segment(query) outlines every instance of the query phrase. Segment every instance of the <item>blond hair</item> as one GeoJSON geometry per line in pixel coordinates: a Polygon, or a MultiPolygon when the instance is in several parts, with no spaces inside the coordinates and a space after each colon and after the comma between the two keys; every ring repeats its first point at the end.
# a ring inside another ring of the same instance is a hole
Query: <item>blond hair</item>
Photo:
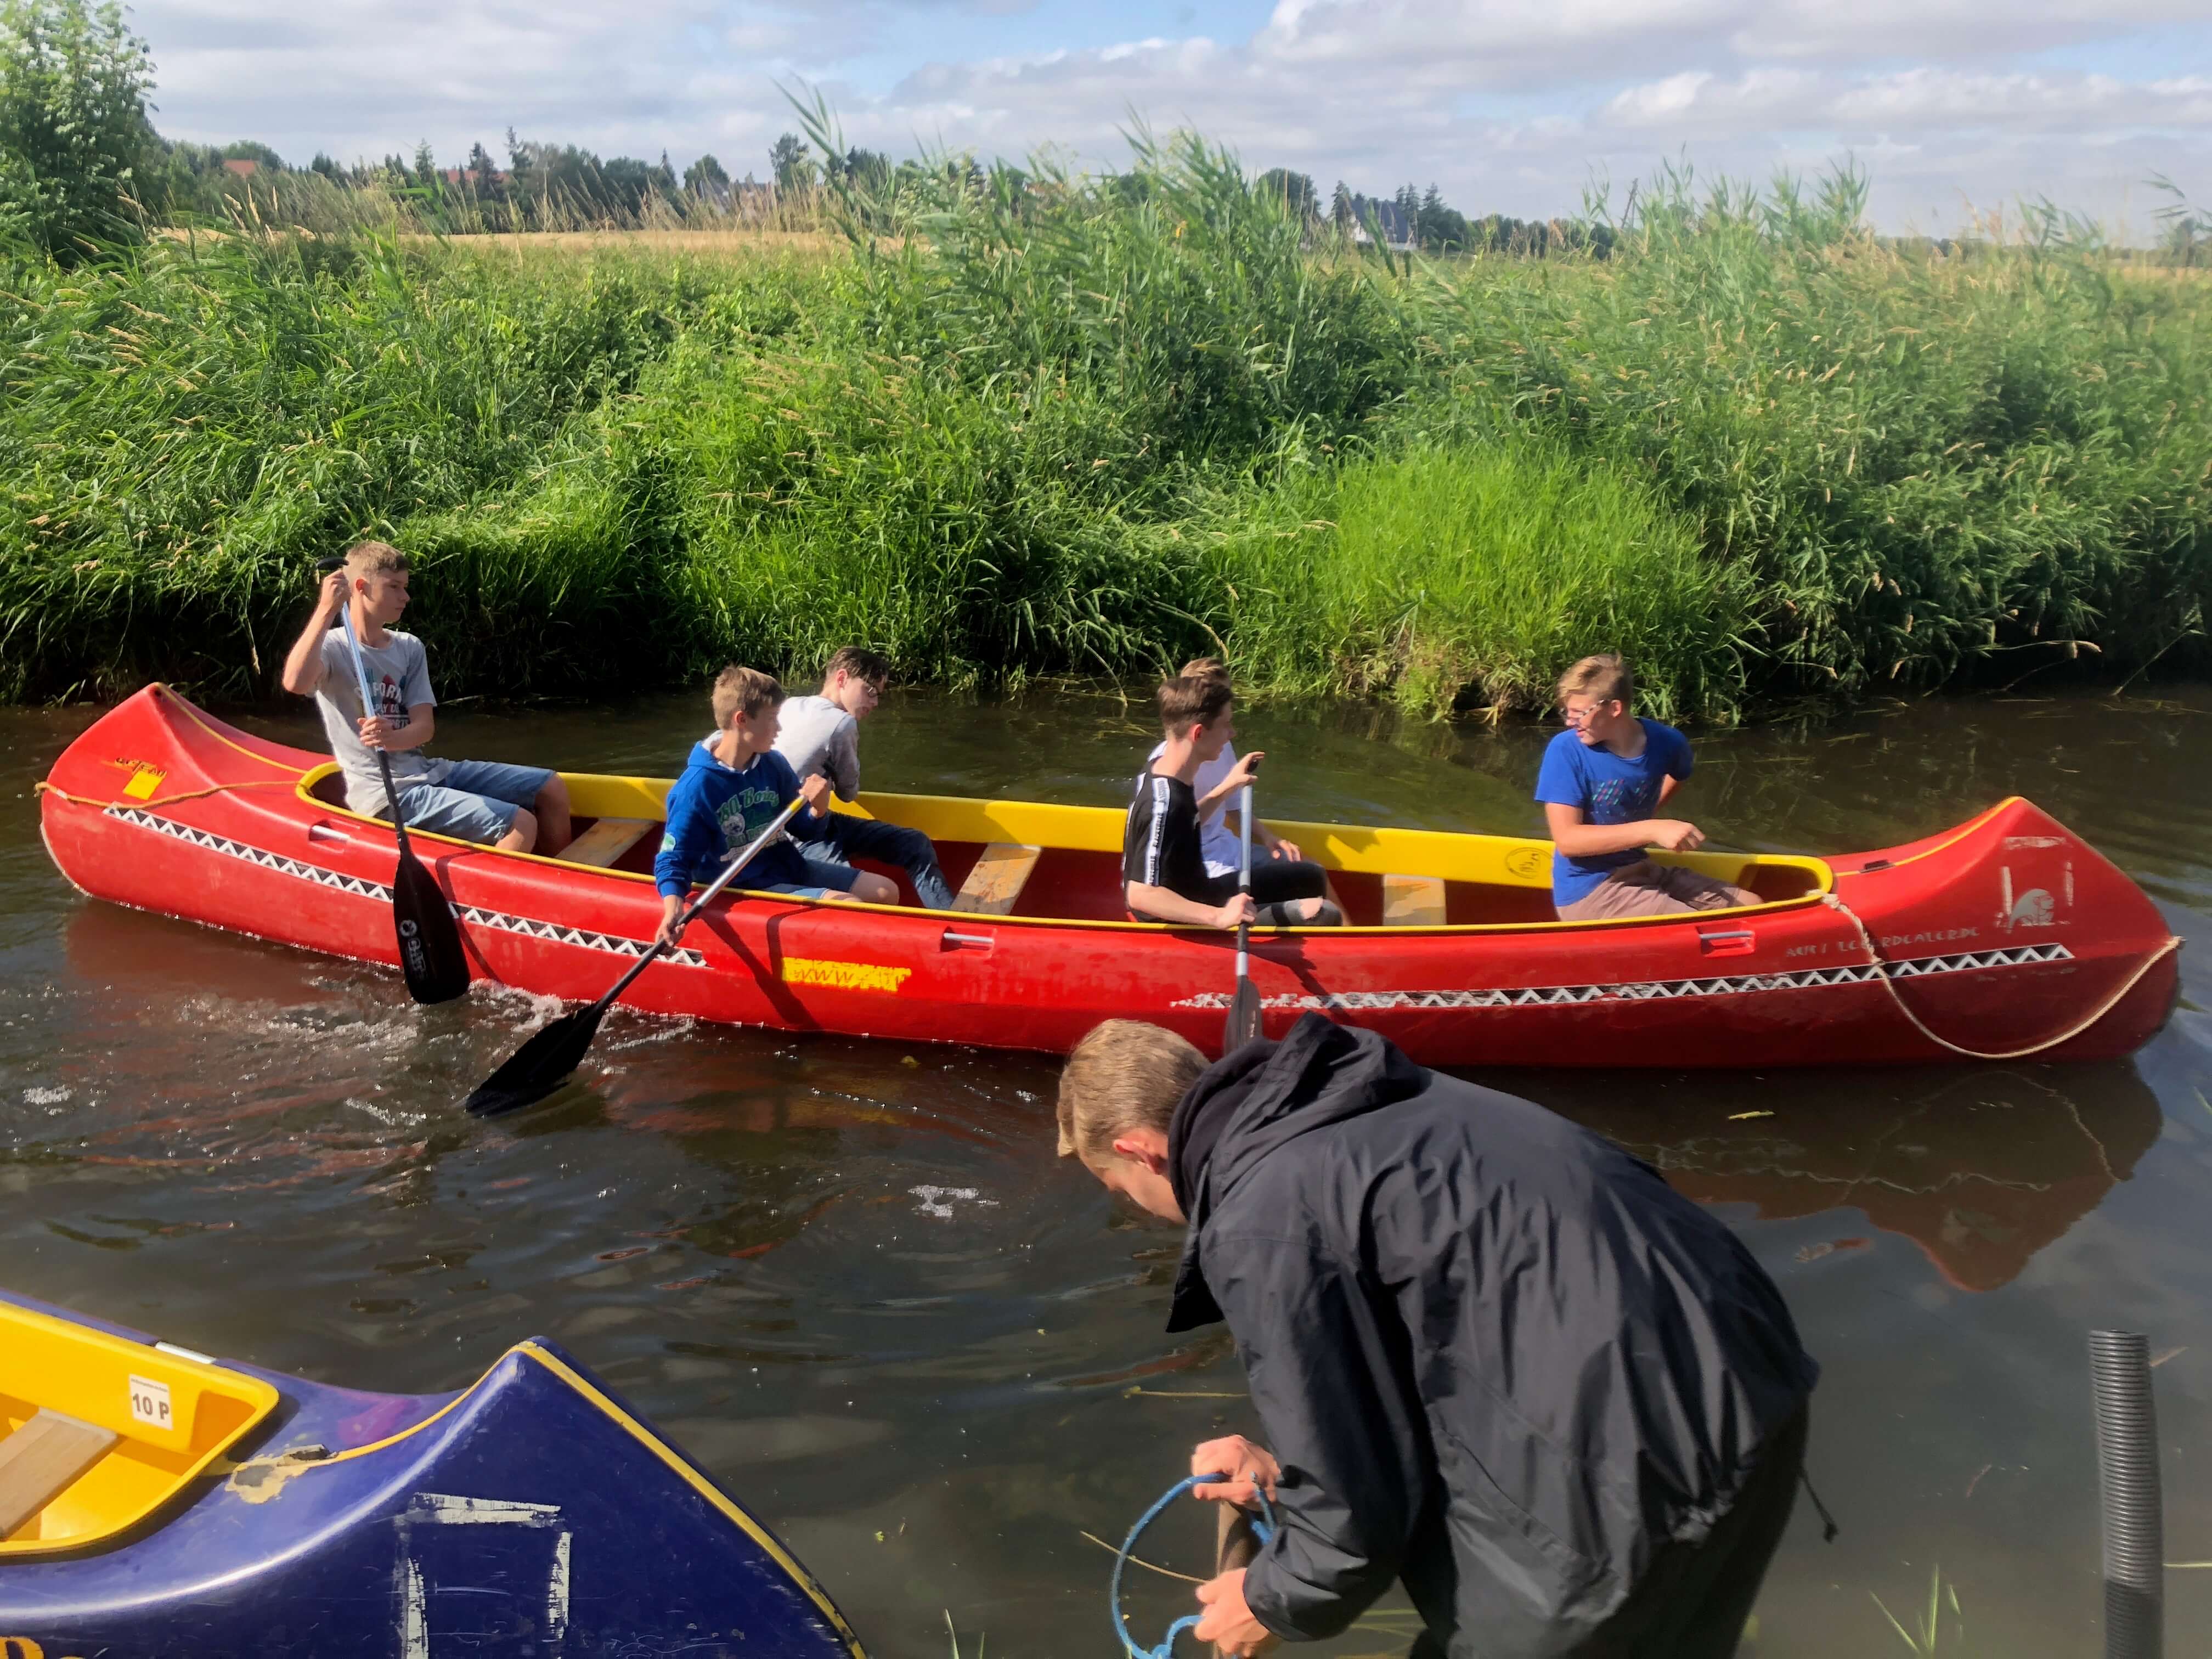
{"type": "Polygon", "coordinates": [[[1224,684],[1230,683],[1231,676],[1227,665],[1220,658],[1209,656],[1194,659],[1185,663],[1178,672],[1178,678],[1218,680],[1224,684]]]}
{"type": "Polygon", "coordinates": [[[1601,653],[1584,657],[1565,672],[1557,684],[1559,698],[1577,695],[1588,696],[1601,702],[1618,699],[1626,706],[1632,700],[1634,689],[1632,672],[1623,658],[1615,653],[1601,653]]]}
{"type": "Polygon", "coordinates": [[[379,540],[363,540],[349,547],[343,556],[343,566],[349,579],[357,580],[405,572],[410,568],[407,555],[391,544],[379,540]]]}
{"type": "Polygon", "coordinates": [[[779,682],[772,676],[757,670],[731,664],[720,673],[712,690],[712,703],[717,730],[727,730],[736,716],[741,713],[749,722],[757,720],[786,700],[786,695],[779,682]]]}
{"type": "Polygon", "coordinates": [[[1099,1166],[1112,1152],[1113,1141],[1135,1129],[1167,1130],[1176,1105],[1208,1063],[1200,1051],[1184,1038],[1159,1026],[1142,1022],[1115,1019],[1103,1022],[1085,1035],[1069,1054],[1061,1075],[1057,1101],[1059,1156],[1078,1156],[1086,1165],[1099,1166]]]}
{"type": "Polygon", "coordinates": [[[1181,677],[1163,682],[1157,693],[1158,712],[1164,732],[1172,736],[1194,723],[1211,725],[1221,718],[1233,704],[1233,693],[1226,678],[1181,677]]]}

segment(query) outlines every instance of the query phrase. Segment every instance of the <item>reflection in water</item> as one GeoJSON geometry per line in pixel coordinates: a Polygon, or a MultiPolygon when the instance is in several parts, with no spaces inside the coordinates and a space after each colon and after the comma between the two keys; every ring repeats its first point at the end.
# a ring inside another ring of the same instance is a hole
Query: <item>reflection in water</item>
{"type": "MultiPolygon", "coordinates": [[[[1914,1239],[1948,1283],[1964,1291],[1990,1291],[2013,1281],[2034,1255],[2094,1210],[2160,1137],[2159,1101],[2130,1062],[2091,1066],[1883,1072],[1846,1078],[1812,1076],[1770,1089],[1699,1085],[1694,1079],[1655,1101],[1622,1087],[1611,1095],[1534,1085],[1553,1105],[1656,1166],[1678,1189],[1705,1203],[1747,1203],[1764,1219],[1787,1219],[1848,1208],[1863,1212],[1876,1228],[1914,1239]]],[[[1841,1238],[1805,1247],[1802,1260],[1863,1242],[1841,1238]]]]}
{"type": "MultiPolygon", "coordinates": [[[[1116,1537],[1211,1434],[1252,1428],[1224,1333],[1162,1331],[1177,1243],[1053,1156],[1050,1061],[611,1017],[574,1084],[520,1119],[476,1123],[457,1103],[550,1009],[489,986],[446,1008],[415,1008],[395,975],[79,900],[40,851],[30,788],[88,714],[0,710],[0,803],[17,814],[0,843],[0,1282],[217,1352],[349,1385],[421,1393],[466,1383],[514,1338],[537,1331],[571,1346],[756,1506],[824,1577],[884,1659],[943,1656],[948,1610],[969,1652],[1080,1655],[1098,1630],[1106,1558],[1082,1533],[1116,1537]]],[[[1477,1074],[1608,1133],[1729,1217],[1782,1285],[1826,1376],[1815,1404],[1814,1474],[1845,1528],[1832,1549],[1808,1528],[1784,1543],[1746,1659],[1857,1659],[1895,1643],[1867,1593],[1903,1606],[1936,1564],[1961,1592],[1972,1650],[2053,1659],[2094,1649],[2096,1535],[2081,1334],[2094,1322],[2153,1331],[2162,1425],[2178,1460],[2212,1436],[2212,1261],[2198,1243],[2212,1172],[2212,991],[2199,951],[2183,957],[2183,1012],[2133,1064],[1807,1075],[1477,1074]]],[[[2212,769],[2191,762],[2207,720],[2185,700],[1923,702],[1814,725],[1705,733],[1684,807],[1723,845],[1820,851],[1883,845],[1948,823],[2021,787],[2141,879],[2185,938],[2212,915],[2212,769]]],[[[1239,722],[1269,754],[1264,810],[1279,816],[1526,832],[1540,821],[1528,793],[1543,729],[1409,725],[1372,708],[1316,717],[1261,708],[1239,722]]],[[[885,788],[1115,803],[1151,737],[1140,706],[1058,689],[1007,704],[894,695],[866,728],[868,781],[885,788]]],[[[449,711],[453,751],[629,773],[666,773],[703,726],[702,698],[546,715],[449,711]]],[[[2178,1557],[2212,1556],[2212,1493],[2175,1465],[2166,1522],[2178,1557]]],[[[1194,1513],[1164,1522],[1157,1548],[1183,1569],[1205,1564],[1211,1522],[1194,1513]]],[[[1322,1654],[1402,1652],[1404,1620],[1383,1609],[1322,1654]]],[[[2176,1632],[2212,1626],[2212,1574],[2172,1575],[2176,1632]]],[[[1157,1579],[1131,1605],[1144,1629],[1185,1610],[1186,1587],[1157,1579]]],[[[309,715],[245,721],[296,744],[319,741],[309,715]]]]}

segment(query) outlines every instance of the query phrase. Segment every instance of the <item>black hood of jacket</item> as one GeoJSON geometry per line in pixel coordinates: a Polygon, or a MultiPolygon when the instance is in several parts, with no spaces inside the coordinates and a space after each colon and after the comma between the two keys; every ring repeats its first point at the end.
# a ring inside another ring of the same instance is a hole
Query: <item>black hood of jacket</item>
{"type": "Polygon", "coordinates": [[[1188,1226],[1166,1329],[1174,1334],[1223,1319],[1204,1279],[1200,1243],[1210,1212],[1260,1160],[1296,1138],[1411,1097],[1423,1091],[1430,1074],[1372,1031],[1335,1024],[1316,1014],[1306,1014],[1281,1042],[1255,1041],[1225,1056],[1196,1079],[1176,1109],[1170,1127],[1170,1175],[1188,1226]]]}

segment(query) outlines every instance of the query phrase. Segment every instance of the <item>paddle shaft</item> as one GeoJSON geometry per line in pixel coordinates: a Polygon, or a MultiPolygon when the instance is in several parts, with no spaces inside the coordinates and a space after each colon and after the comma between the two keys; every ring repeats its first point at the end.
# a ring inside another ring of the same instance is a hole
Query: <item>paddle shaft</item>
{"type": "MultiPolygon", "coordinates": [[[[678,913],[672,933],[677,939],[703,908],[721,892],[771,839],[778,834],[805,804],[803,797],[790,803],[764,830],[737,854],[697,898],[678,913]]],[[[595,1019],[652,963],[672,947],[672,941],[658,940],[586,1012],[595,1019]]]]}
{"type": "MultiPolygon", "coordinates": [[[[1252,854],[1252,786],[1248,782],[1242,789],[1240,799],[1240,892],[1249,896],[1250,890],[1252,854]]],[[[1241,921],[1238,924],[1236,971],[1240,985],[1249,978],[1249,921],[1241,921]]]]}
{"type": "MultiPolygon", "coordinates": [[[[1233,1051],[1263,1034],[1263,1015],[1258,992],[1249,975],[1249,920],[1240,920],[1237,928],[1236,984],[1224,1024],[1224,1053],[1233,1051]]],[[[1249,902],[1251,866],[1252,792],[1249,782],[1243,787],[1240,806],[1241,850],[1239,892],[1249,902]]]]}
{"type": "MultiPolygon", "coordinates": [[[[381,746],[374,749],[401,859],[412,858],[404,821],[397,796],[388,755],[381,746]]],[[[350,620],[351,600],[349,596],[340,614],[356,670],[364,719],[373,714],[371,690],[364,662],[350,620]]]]}

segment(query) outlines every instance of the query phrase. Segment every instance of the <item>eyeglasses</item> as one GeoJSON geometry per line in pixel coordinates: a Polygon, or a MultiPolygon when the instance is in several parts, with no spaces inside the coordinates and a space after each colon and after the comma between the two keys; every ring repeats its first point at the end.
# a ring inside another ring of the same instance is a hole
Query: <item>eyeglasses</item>
{"type": "Polygon", "coordinates": [[[1605,706],[1601,703],[1595,703],[1579,709],[1564,705],[1559,710],[1559,716],[1563,722],[1571,727],[1585,724],[1605,706]]]}

